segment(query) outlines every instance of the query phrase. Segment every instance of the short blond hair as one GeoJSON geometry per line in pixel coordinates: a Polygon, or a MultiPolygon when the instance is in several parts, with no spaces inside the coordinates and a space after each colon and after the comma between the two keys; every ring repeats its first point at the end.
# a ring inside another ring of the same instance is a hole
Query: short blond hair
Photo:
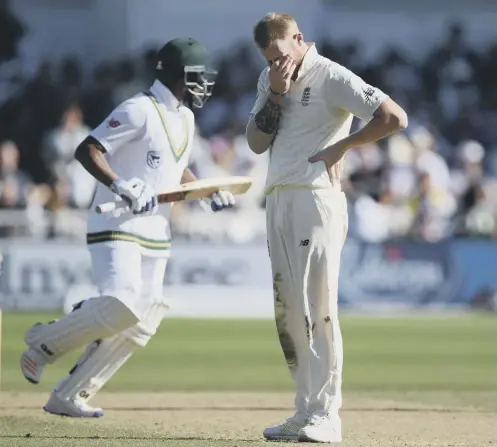
{"type": "Polygon", "coordinates": [[[294,18],[288,14],[284,13],[271,12],[258,21],[253,30],[253,37],[255,42],[261,49],[265,49],[276,40],[281,39],[285,37],[288,29],[292,24],[297,24],[294,18]]]}

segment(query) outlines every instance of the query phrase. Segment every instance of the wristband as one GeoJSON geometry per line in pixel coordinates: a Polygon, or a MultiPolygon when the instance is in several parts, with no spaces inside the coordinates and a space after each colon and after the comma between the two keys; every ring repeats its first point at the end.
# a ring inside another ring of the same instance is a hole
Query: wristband
{"type": "Polygon", "coordinates": [[[118,192],[126,182],[123,179],[119,178],[118,177],[109,187],[109,188],[113,193],[118,195],[119,194],[118,192]]]}
{"type": "Polygon", "coordinates": [[[269,89],[270,93],[276,96],[285,96],[286,94],[286,92],[282,93],[275,92],[270,86],[269,89]]]}

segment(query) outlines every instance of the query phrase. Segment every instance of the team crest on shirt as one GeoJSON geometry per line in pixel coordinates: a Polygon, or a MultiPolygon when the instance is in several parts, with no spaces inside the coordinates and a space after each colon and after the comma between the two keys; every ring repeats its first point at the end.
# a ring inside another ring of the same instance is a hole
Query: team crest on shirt
{"type": "Polygon", "coordinates": [[[162,155],[161,151],[149,151],[147,154],[147,164],[150,168],[155,169],[157,169],[160,165],[162,161],[162,155]]]}
{"type": "Polygon", "coordinates": [[[308,86],[304,88],[301,98],[301,102],[302,106],[309,106],[311,88],[308,86]]]}

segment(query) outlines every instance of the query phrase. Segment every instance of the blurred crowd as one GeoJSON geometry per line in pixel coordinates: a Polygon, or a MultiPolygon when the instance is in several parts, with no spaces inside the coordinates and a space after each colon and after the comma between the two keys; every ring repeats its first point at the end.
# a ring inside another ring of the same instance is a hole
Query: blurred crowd
{"type": "MultiPolygon", "coordinates": [[[[370,146],[351,150],[347,155],[343,187],[349,199],[350,236],[370,241],[380,241],[405,236],[432,241],[459,235],[497,237],[497,42],[491,48],[472,48],[466,42],[463,29],[455,23],[447,30],[445,39],[435,43],[423,61],[413,61],[394,49],[386,48],[383,55],[373,63],[364,63],[359,43],[317,42],[322,54],[348,67],[372,84],[386,91],[408,111],[409,129],[370,146]]],[[[34,78],[27,80],[16,77],[2,80],[2,102],[0,106],[0,213],[11,210],[12,219],[2,218],[1,237],[30,234],[41,237],[83,237],[85,212],[91,202],[96,182],[72,159],[75,148],[121,101],[138,92],[147,90],[153,80],[154,48],[134,59],[111,61],[99,66],[88,76],[77,58],[67,58],[58,65],[42,64],[34,78]]],[[[196,111],[198,124],[192,168],[199,176],[248,175],[256,179],[250,193],[240,198],[237,208],[222,215],[207,214],[193,202],[174,206],[173,228],[177,237],[241,242],[264,238],[264,203],[263,189],[268,157],[252,155],[243,136],[248,114],[253,104],[258,75],[264,63],[250,42],[238,44],[217,59],[218,78],[214,94],[204,108],[196,111]]],[[[364,124],[354,120],[353,130],[364,124]]]]}

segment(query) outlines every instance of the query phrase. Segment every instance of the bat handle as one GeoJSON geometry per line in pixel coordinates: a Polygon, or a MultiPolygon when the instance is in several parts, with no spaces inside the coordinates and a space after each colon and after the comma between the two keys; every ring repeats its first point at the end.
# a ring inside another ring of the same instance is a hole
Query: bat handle
{"type": "Polygon", "coordinates": [[[98,205],[95,207],[95,211],[99,214],[103,214],[112,212],[119,209],[128,208],[129,204],[124,200],[120,200],[122,201],[114,202],[108,202],[98,205]]]}

